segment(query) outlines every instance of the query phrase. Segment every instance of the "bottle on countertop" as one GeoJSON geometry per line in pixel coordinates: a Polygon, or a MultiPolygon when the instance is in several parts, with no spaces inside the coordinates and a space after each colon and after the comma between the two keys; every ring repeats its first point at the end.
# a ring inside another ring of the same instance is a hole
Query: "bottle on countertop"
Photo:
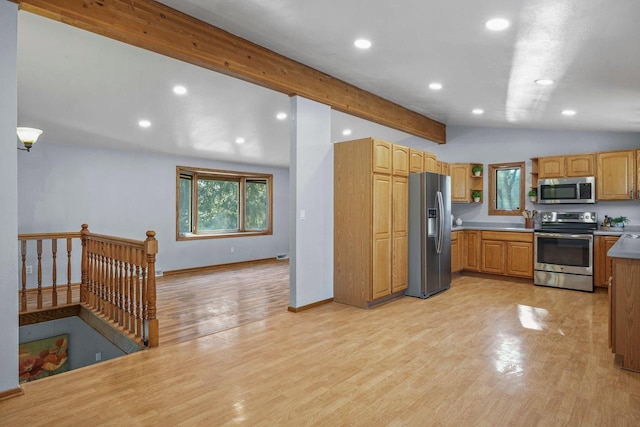
{"type": "Polygon", "coordinates": [[[609,227],[610,225],[610,221],[608,216],[606,215],[605,215],[602,225],[604,227],[609,227]]]}

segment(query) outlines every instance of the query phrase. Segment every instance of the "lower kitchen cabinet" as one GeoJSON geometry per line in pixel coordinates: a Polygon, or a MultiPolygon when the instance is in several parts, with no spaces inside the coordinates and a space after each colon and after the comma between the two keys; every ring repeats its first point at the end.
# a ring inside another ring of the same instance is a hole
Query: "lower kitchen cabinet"
{"type": "Polygon", "coordinates": [[[469,230],[470,231],[464,231],[464,237],[465,243],[462,247],[464,248],[464,259],[463,264],[465,270],[474,271],[480,271],[481,253],[481,232],[469,230]]]}
{"type": "Polygon", "coordinates": [[[498,274],[502,275],[505,274],[505,242],[501,241],[488,240],[482,239],[482,260],[481,271],[487,273],[498,274]]]}
{"type": "Polygon", "coordinates": [[[464,266],[464,237],[465,233],[462,231],[454,231],[451,235],[451,272],[456,273],[462,271],[464,266]]]}
{"type": "Polygon", "coordinates": [[[612,258],[608,257],[607,253],[612,246],[618,241],[619,236],[595,236],[594,241],[594,286],[607,287],[609,283],[609,279],[612,275],[612,258]]]}
{"type": "Polygon", "coordinates": [[[516,276],[529,278],[533,278],[533,243],[525,242],[507,242],[507,265],[506,274],[510,276],[516,276]]]}
{"type": "Polygon", "coordinates": [[[533,278],[533,233],[509,232],[483,231],[481,234],[482,262],[480,271],[486,273],[521,277],[528,278],[533,278]]]}
{"type": "Polygon", "coordinates": [[[452,273],[464,270],[500,275],[528,278],[533,278],[533,232],[514,232],[466,230],[462,231],[452,232],[451,255],[451,269],[452,273]]]}
{"type": "Polygon", "coordinates": [[[640,276],[640,259],[613,258],[613,278],[610,293],[610,300],[609,343],[613,353],[620,357],[621,368],[640,372],[640,309],[640,288],[636,279],[640,276]]]}

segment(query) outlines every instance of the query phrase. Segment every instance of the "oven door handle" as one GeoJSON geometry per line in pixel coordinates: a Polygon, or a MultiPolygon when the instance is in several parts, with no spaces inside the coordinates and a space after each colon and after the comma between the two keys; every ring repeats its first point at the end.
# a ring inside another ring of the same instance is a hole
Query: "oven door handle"
{"type": "Polygon", "coordinates": [[[540,232],[536,232],[533,234],[537,237],[542,237],[561,238],[566,239],[587,240],[592,240],[593,235],[589,234],[580,234],[550,233],[540,232]]]}

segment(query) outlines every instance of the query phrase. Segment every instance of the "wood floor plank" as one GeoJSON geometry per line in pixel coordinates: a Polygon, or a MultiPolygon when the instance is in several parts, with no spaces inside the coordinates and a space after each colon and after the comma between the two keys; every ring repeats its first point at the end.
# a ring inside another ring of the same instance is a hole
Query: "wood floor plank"
{"type": "MultiPolygon", "coordinates": [[[[239,425],[263,426],[284,425],[354,426],[495,425],[553,426],[558,425],[640,425],[640,374],[618,369],[607,346],[607,295],[603,292],[585,293],[461,275],[454,280],[451,289],[426,300],[404,297],[367,311],[335,303],[293,314],[277,302],[268,316],[208,335],[152,349],[23,385],[26,395],[0,402],[0,426],[40,425],[239,425]]],[[[190,312],[176,317],[174,329],[179,330],[193,318],[190,312]]],[[[231,289],[238,273],[230,270],[219,278],[231,289]]],[[[256,288],[273,279],[256,276],[256,288]]],[[[177,291],[175,299],[195,300],[177,291]]],[[[197,309],[208,314],[207,304],[197,309]]],[[[186,289],[193,280],[183,278],[186,289]]]]}

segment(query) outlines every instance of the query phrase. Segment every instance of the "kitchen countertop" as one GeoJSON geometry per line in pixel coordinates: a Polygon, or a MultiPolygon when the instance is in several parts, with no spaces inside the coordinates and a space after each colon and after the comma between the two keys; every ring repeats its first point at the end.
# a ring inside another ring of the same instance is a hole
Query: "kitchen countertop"
{"type": "Polygon", "coordinates": [[[640,233],[640,226],[630,226],[628,225],[622,228],[614,227],[605,227],[599,226],[598,230],[594,231],[594,235],[605,235],[620,236],[627,232],[636,233],[640,233]]]}
{"type": "Polygon", "coordinates": [[[508,223],[486,222],[464,222],[462,226],[453,226],[451,230],[453,231],[472,230],[500,231],[523,232],[534,232],[533,228],[525,228],[524,224],[518,223],[508,223]]]}
{"type": "Polygon", "coordinates": [[[610,249],[607,254],[610,257],[634,259],[640,259],[640,233],[634,233],[626,232],[610,249]]]}
{"type": "MultiPolygon", "coordinates": [[[[460,226],[453,225],[451,231],[476,230],[499,231],[526,232],[533,232],[534,228],[525,228],[523,223],[509,223],[487,222],[465,222],[460,226]]],[[[613,227],[604,227],[600,226],[598,230],[594,231],[594,235],[598,235],[621,236],[626,233],[640,234],[640,226],[630,226],[628,225],[623,228],[613,227]]]]}

